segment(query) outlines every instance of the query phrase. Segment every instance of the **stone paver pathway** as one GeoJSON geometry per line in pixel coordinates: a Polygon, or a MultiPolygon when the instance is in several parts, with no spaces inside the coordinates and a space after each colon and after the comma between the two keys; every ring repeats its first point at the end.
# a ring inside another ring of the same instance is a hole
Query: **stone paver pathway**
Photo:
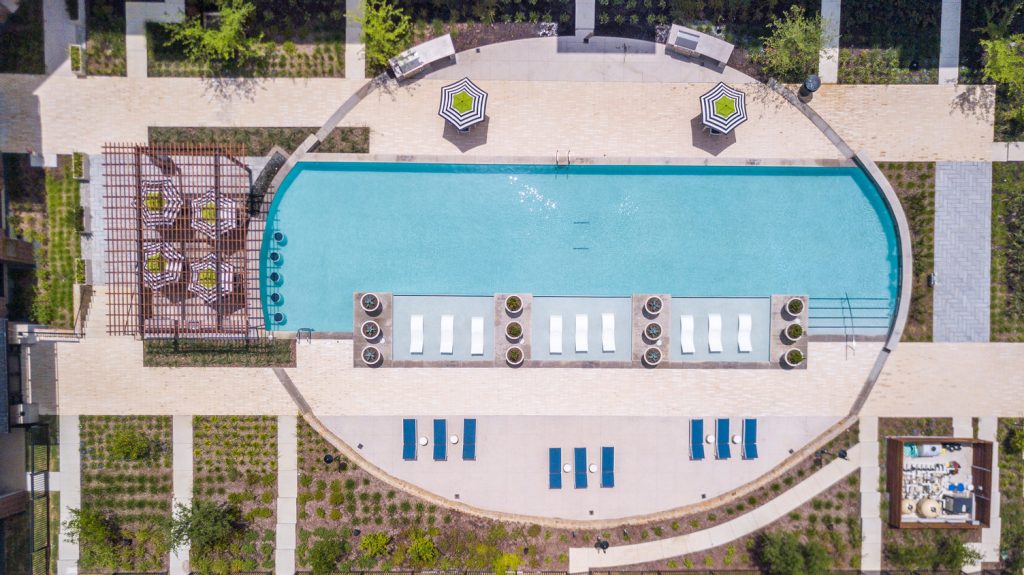
{"type": "Polygon", "coordinates": [[[1000,472],[999,468],[1000,446],[997,440],[998,419],[994,417],[981,417],[979,421],[978,435],[980,439],[993,441],[993,467],[991,479],[992,483],[990,528],[982,528],[982,539],[979,550],[982,555],[982,562],[999,562],[1000,554],[1001,520],[1000,505],[1000,472]]]}
{"type": "Polygon", "coordinates": [[[822,0],[821,13],[825,29],[826,38],[828,42],[820,52],[819,69],[818,73],[822,83],[838,83],[839,51],[839,41],[841,10],[841,0],[822,0]]]}
{"type": "Polygon", "coordinates": [[[75,415],[60,415],[59,420],[60,425],[59,436],[59,445],[62,474],[61,481],[60,514],[61,533],[58,546],[57,575],[77,575],[80,552],[78,544],[67,541],[63,526],[71,517],[68,509],[81,507],[81,466],[79,417],[75,415]]]}
{"type": "Polygon", "coordinates": [[[933,338],[935,342],[983,342],[989,340],[990,318],[991,212],[992,166],[987,162],[940,162],[936,164],[934,262],[936,281],[933,297],[933,338]]]}
{"type": "Polygon", "coordinates": [[[859,423],[860,445],[860,481],[862,538],[861,549],[861,569],[866,572],[876,572],[881,570],[882,548],[882,520],[880,516],[880,500],[879,483],[880,479],[878,421],[878,417],[861,417],[859,423]]]}
{"type": "Polygon", "coordinates": [[[161,22],[165,23],[181,21],[185,11],[184,0],[165,0],[161,2],[127,2],[125,6],[126,15],[126,54],[127,74],[128,78],[144,78],[148,76],[148,55],[146,43],[146,22],[161,22]]]}
{"type": "Polygon", "coordinates": [[[940,48],[938,82],[953,84],[958,83],[959,67],[959,53],[961,18],[961,0],[942,0],[942,7],[940,29],[940,48]]]}
{"type": "MultiPolygon", "coordinates": [[[[193,417],[189,415],[175,415],[172,419],[172,464],[173,508],[180,504],[187,507],[191,506],[193,491],[193,417]]],[[[189,573],[189,556],[190,546],[186,544],[171,551],[169,575],[185,575],[189,573]]]]}
{"type": "Polygon", "coordinates": [[[970,438],[974,437],[972,421],[972,417],[957,416],[952,417],[953,423],[953,437],[958,438],[970,438]]]}
{"type": "Polygon", "coordinates": [[[584,38],[594,32],[596,19],[596,13],[595,0],[575,0],[575,36],[578,38],[584,38]]]}
{"type": "Polygon", "coordinates": [[[600,553],[594,547],[570,548],[569,573],[581,573],[592,569],[613,567],[655,561],[706,550],[730,542],[754,532],[787,514],[857,469],[861,459],[861,445],[849,450],[849,460],[835,459],[801,483],[769,502],[740,517],[705,530],[666,539],[633,545],[619,545],[610,547],[606,552],[600,553]]]}
{"type": "Polygon", "coordinates": [[[278,435],[277,439],[278,451],[278,487],[275,568],[276,575],[294,575],[296,568],[295,554],[296,542],[297,496],[298,475],[297,466],[297,417],[293,415],[278,416],[278,435]]]}
{"type": "Polygon", "coordinates": [[[344,73],[346,78],[356,80],[364,79],[366,74],[365,69],[365,47],[362,43],[362,25],[352,15],[362,15],[362,0],[346,0],[345,59],[345,69],[344,73]]]}
{"type": "Polygon", "coordinates": [[[66,8],[65,2],[61,0],[45,0],[43,4],[44,32],[44,48],[46,72],[48,75],[57,74],[64,76],[72,76],[69,59],[68,50],[69,44],[79,43],[83,34],[75,21],[71,20],[66,8]]]}
{"type": "Polygon", "coordinates": [[[992,156],[991,160],[994,162],[1024,162],[1024,142],[993,142],[992,147],[992,156]]]}

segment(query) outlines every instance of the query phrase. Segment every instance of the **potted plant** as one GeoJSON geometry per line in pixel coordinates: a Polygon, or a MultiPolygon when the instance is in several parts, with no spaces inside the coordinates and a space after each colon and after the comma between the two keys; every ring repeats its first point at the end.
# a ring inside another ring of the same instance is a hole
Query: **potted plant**
{"type": "Polygon", "coordinates": [[[798,297],[793,297],[787,301],[784,310],[793,318],[797,318],[804,312],[804,303],[802,299],[798,297]]]}
{"type": "Polygon", "coordinates": [[[362,323],[360,330],[364,338],[368,341],[376,340],[381,335],[381,330],[379,324],[373,320],[369,320],[362,323]]]}
{"type": "Polygon", "coordinates": [[[82,45],[76,44],[70,44],[68,49],[69,59],[72,72],[79,78],[83,78],[86,76],[85,67],[85,51],[82,45]]]}
{"type": "Polygon", "coordinates": [[[789,367],[793,368],[797,367],[804,362],[805,358],[803,353],[798,349],[789,349],[783,357],[784,363],[789,367]]]}
{"type": "Polygon", "coordinates": [[[646,299],[645,305],[645,311],[651,316],[657,316],[663,307],[663,303],[661,298],[657,296],[651,296],[646,299]]]}
{"type": "Polygon", "coordinates": [[[644,330],[644,335],[648,340],[652,342],[656,341],[661,338],[662,332],[662,327],[657,322],[652,322],[647,324],[644,330]]]}
{"type": "Polygon", "coordinates": [[[72,155],[72,174],[75,179],[81,181],[87,181],[89,178],[89,169],[88,156],[80,152],[74,152],[72,155]]]}
{"type": "Polygon", "coordinates": [[[505,298],[505,307],[506,311],[509,315],[514,316],[518,314],[522,309],[523,304],[522,300],[519,296],[515,295],[511,295],[505,298]]]}
{"type": "Polygon", "coordinates": [[[802,326],[799,322],[794,322],[787,326],[784,332],[786,339],[791,343],[796,343],[804,334],[804,330],[802,326]]]}
{"type": "Polygon", "coordinates": [[[644,363],[651,367],[657,366],[662,359],[662,354],[660,350],[656,347],[650,347],[645,350],[643,357],[644,363]]]}
{"type": "Polygon", "coordinates": [[[368,314],[373,314],[380,310],[381,306],[380,300],[374,293],[364,293],[360,299],[360,305],[363,311],[368,314]]]}
{"type": "Polygon", "coordinates": [[[506,354],[505,354],[508,365],[515,367],[521,365],[524,360],[524,354],[521,348],[517,346],[512,346],[506,350],[506,354]]]}
{"type": "Polygon", "coordinates": [[[514,322],[509,322],[506,326],[505,332],[508,340],[514,342],[519,340],[522,336],[523,332],[521,324],[516,321],[512,321],[514,322]]]}
{"type": "Polygon", "coordinates": [[[365,347],[361,354],[361,358],[364,364],[368,366],[373,366],[379,363],[381,359],[381,355],[378,349],[372,346],[365,347]]]}

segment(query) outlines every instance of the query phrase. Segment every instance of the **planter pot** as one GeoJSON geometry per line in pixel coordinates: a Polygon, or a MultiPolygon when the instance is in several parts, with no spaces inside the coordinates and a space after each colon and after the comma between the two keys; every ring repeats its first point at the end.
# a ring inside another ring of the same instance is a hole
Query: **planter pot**
{"type": "Polygon", "coordinates": [[[506,338],[511,342],[515,342],[521,340],[523,335],[522,325],[518,322],[514,321],[507,324],[505,330],[506,338]]]}
{"type": "Polygon", "coordinates": [[[511,295],[505,298],[505,309],[507,314],[511,316],[517,316],[522,312],[523,304],[521,296],[511,295]]]}
{"type": "Polygon", "coordinates": [[[784,331],[783,329],[783,338],[790,343],[794,344],[800,340],[805,335],[805,331],[802,325],[797,322],[795,322],[788,325],[784,331]]]}
{"type": "Polygon", "coordinates": [[[663,306],[663,303],[660,297],[656,296],[649,296],[645,303],[644,309],[647,314],[652,317],[657,316],[660,312],[663,306]]]}
{"type": "Polygon", "coordinates": [[[77,77],[82,78],[86,77],[85,64],[86,52],[84,46],[77,44],[70,44],[68,48],[68,53],[72,71],[77,77]]]}
{"type": "Polygon", "coordinates": [[[785,365],[791,368],[799,367],[806,359],[803,354],[803,353],[796,349],[791,349],[784,354],[782,360],[785,365]]]}
{"type": "Polygon", "coordinates": [[[380,352],[376,347],[368,346],[361,351],[361,358],[364,364],[368,366],[374,366],[380,363],[382,357],[380,352]]]}
{"type": "Polygon", "coordinates": [[[662,360],[662,353],[657,347],[650,347],[643,353],[643,362],[647,365],[651,367],[657,366],[662,360]]]}
{"type": "Polygon", "coordinates": [[[784,314],[793,319],[799,318],[805,309],[805,304],[801,298],[794,297],[789,299],[784,306],[783,310],[784,314]]]}
{"type": "Polygon", "coordinates": [[[364,293],[360,299],[360,305],[363,311],[368,314],[373,314],[377,312],[381,309],[381,302],[379,297],[372,293],[364,293]]]}
{"type": "Polygon", "coordinates": [[[659,323],[652,322],[648,323],[644,329],[643,334],[646,340],[653,342],[657,341],[661,338],[662,334],[662,329],[659,323]]]}
{"type": "Polygon", "coordinates": [[[362,323],[360,330],[363,337],[368,341],[376,341],[381,335],[381,330],[379,324],[375,321],[369,320],[362,323]]]}
{"type": "Polygon", "coordinates": [[[89,181],[89,160],[86,154],[78,152],[74,152],[72,155],[72,174],[75,179],[79,181],[89,181]]]}
{"type": "Polygon", "coordinates": [[[516,367],[522,364],[525,358],[525,354],[521,348],[517,346],[513,346],[508,349],[505,354],[506,360],[509,366],[516,367]]]}

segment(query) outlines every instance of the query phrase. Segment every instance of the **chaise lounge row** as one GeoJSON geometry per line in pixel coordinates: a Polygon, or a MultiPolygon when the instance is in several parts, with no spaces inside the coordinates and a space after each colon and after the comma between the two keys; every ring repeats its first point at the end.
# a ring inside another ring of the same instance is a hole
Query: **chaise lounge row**
{"type": "MultiPolygon", "coordinates": [[[[704,441],[710,443],[711,436],[704,437],[704,421],[700,419],[690,419],[690,460],[699,461],[705,458],[704,441]]],[[[716,422],[715,445],[715,459],[724,460],[731,458],[730,431],[730,420],[726,418],[718,418],[716,422]]],[[[743,419],[742,452],[743,459],[748,460],[758,459],[757,445],[757,420],[752,418],[743,419]]]]}
{"type": "MultiPolygon", "coordinates": [[[[433,461],[446,461],[449,438],[447,434],[447,419],[433,419],[433,461]]],[[[407,461],[413,461],[417,459],[417,423],[415,419],[407,418],[403,420],[403,459],[407,461]]],[[[476,461],[476,419],[466,418],[463,423],[463,431],[462,442],[463,448],[462,459],[468,461],[476,461]]],[[[419,442],[426,446],[426,436],[419,442]]]]}
{"type": "MultiPolygon", "coordinates": [[[[549,448],[549,489],[562,489],[562,472],[574,471],[574,488],[579,489],[588,488],[588,476],[587,449],[578,447],[573,449],[573,465],[566,464],[563,469],[561,448],[549,448]]],[[[615,486],[614,471],[614,447],[601,447],[601,488],[611,488],[615,486]]]]}
{"type": "MultiPolygon", "coordinates": [[[[454,315],[441,315],[441,332],[439,353],[449,355],[454,353],[454,315]]],[[[410,354],[423,354],[424,344],[423,315],[411,315],[410,320],[410,354]]],[[[471,319],[471,355],[484,355],[484,317],[474,315],[471,319]]]]}
{"type": "MultiPolygon", "coordinates": [[[[680,315],[680,345],[682,354],[692,354],[696,353],[694,341],[694,315],[680,315]]],[[[708,345],[710,353],[719,353],[723,352],[722,337],[722,318],[720,313],[708,314],[708,345]]],[[[751,335],[752,327],[752,316],[748,314],[739,314],[737,332],[738,350],[742,353],[748,353],[752,351],[751,335]]]]}
{"type": "MultiPolygon", "coordinates": [[[[575,314],[575,352],[580,353],[589,352],[589,316],[585,314],[575,314]]],[[[549,321],[549,353],[555,355],[562,354],[563,350],[562,342],[563,336],[563,319],[561,315],[551,315],[549,321]]],[[[615,352],[615,315],[611,313],[602,313],[602,351],[608,353],[615,352]]]]}

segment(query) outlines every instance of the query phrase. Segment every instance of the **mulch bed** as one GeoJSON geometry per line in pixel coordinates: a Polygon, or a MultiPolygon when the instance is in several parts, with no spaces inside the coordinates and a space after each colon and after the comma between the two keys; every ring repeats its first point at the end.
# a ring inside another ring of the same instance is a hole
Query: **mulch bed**
{"type": "Polygon", "coordinates": [[[491,44],[530,38],[539,37],[546,28],[542,23],[501,23],[491,24],[469,23],[445,23],[435,26],[418,26],[414,32],[413,45],[447,34],[451,34],[456,53],[491,44]]]}

